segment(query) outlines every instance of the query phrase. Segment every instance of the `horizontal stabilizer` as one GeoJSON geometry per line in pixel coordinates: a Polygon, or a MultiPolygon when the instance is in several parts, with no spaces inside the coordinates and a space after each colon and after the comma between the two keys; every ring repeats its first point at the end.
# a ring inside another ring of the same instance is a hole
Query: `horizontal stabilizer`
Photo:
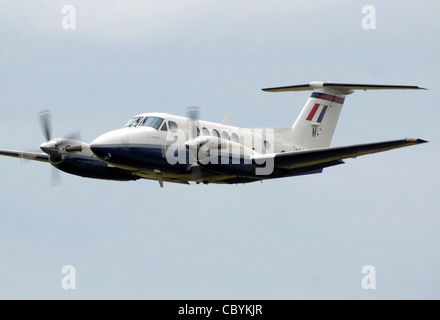
{"type": "Polygon", "coordinates": [[[307,91],[326,88],[333,91],[337,92],[341,94],[349,94],[356,90],[426,90],[428,89],[417,86],[395,85],[387,85],[365,84],[354,84],[342,83],[320,82],[310,82],[309,84],[305,84],[279,87],[267,88],[262,89],[263,91],[270,92],[300,91],[307,91]]]}
{"type": "Polygon", "coordinates": [[[274,164],[276,168],[291,169],[295,169],[304,167],[315,166],[321,164],[325,164],[334,161],[350,158],[355,158],[359,156],[386,151],[389,150],[429,142],[421,139],[410,139],[406,139],[389,141],[373,143],[354,145],[340,147],[324,148],[311,150],[288,152],[266,155],[253,156],[252,159],[264,160],[265,159],[274,159],[274,164]]]}

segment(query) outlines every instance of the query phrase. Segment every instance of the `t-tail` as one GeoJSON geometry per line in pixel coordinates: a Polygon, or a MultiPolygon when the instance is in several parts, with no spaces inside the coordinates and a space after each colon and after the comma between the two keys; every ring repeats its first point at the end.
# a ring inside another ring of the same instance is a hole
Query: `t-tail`
{"type": "Polygon", "coordinates": [[[405,89],[426,89],[416,86],[386,85],[358,84],[332,83],[328,82],[311,82],[308,84],[261,89],[264,91],[273,92],[296,91],[313,91],[292,127],[292,142],[294,146],[305,150],[312,149],[329,147],[334,134],[335,130],[346,96],[357,90],[405,89]]]}

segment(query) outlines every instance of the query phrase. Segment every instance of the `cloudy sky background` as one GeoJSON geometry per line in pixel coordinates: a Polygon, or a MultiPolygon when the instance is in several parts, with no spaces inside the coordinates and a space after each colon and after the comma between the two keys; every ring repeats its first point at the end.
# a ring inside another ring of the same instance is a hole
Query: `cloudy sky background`
{"type": "Polygon", "coordinates": [[[200,105],[202,119],[220,122],[228,112],[230,124],[245,127],[284,127],[292,125],[310,93],[264,93],[261,88],[319,81],[419,85],[430,91],[361,91],[347,97],[332,144],[336,146],[413,137],[431,141],[427,144],[349,160],[344,165],[326,169],[323,174],[283,179],[245,185],[177,185],[166,183],[162,190],[157,182],[145,180],[125,183],[98,181],[62,174],[63,184],[51,187],[49,164],[0,158],[0,299],[425,299],[439,299],[440,225],[438,146],[440,48],[439,1],[295,1],[279,0],[201,1],[48,1],[0,0],[0,90],[1,96],[0,149],[36,149],[44,140],[36,115],[43,109],[52,109],[54,136],[62,136],[78,129],[87,143],[104,132],[121,127],[135,114],[156,110],[184,116],[187,106],[200,105]],[[64,30],[61,26],[63,5],[75,6],[77,30],[64,30]],[[62,290],[62,266],[73,265],[76,269],[76,290],[62,290]],[[376,290],[362,290],[362,266],[373,265],[376,269],[376,290]],[[376,30],[362,29],[362,6],[373,5],[376,10],[376,30]]]}

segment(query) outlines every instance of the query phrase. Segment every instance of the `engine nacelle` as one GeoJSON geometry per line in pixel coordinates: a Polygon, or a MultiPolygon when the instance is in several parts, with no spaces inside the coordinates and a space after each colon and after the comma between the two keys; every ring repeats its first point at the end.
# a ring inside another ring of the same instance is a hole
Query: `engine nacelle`
{"type": "Polygon", "coordinates": [[[62,155],[58,157],[50,158],[50,162],[53,166],[62,171],[71,174],[89,178],[109,180],[124,181],[137,180],[141,178],[136,176],[135,176],[124,170],[110,166],[102,161],[86,157],[77,157],[62,155]]]}

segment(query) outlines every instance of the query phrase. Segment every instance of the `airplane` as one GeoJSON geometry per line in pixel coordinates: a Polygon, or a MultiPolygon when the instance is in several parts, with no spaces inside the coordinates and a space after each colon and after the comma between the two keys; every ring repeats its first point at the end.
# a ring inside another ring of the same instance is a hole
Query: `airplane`
{"type": "Polygon", "coordinates": [[[358,90],[428,90],[417,86],[360,84],[321,82],[316,81],[305,84],[261,89],[266,92],[284,92],[313,91],[292,127],[282,128],[243,128],[227,125],[228,117],[221,123],[198,120],[199,108],[190,108],[186,117],[156,112],[139,114],[131,118],[127,124],[122,128],[105,133],[88,144],[75,137],[59,138],[51,138],[50,111],[44,111],[39,114],[46,141],[39,148],[44,152],[34,152],[7,150],[0,150],[0,155],[50,163],[54,167],[64,172],[83,177],[108,180],[127,181],[142,179],[157,180],[162,188],[165,182],[187,184],[242,184],[271,179],[321,173],[326,168],[345,163],[346,159],[424,143],[429,141],[411,138],[370,143],[335,147],[330,146],[341,110],[347,96],[358,90]]]}

